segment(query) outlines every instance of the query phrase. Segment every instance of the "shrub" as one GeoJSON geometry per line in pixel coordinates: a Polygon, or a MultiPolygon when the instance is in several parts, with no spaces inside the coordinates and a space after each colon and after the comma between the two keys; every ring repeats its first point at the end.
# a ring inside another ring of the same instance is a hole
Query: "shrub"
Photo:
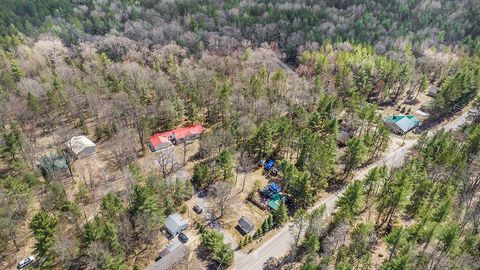
{"type": "Polygon", "coordinates": [[[104,131],[103,127],[98,126],[96,127],[95,128],[95,135],[98,141],[100,139],[104,136],[104,131]]]}

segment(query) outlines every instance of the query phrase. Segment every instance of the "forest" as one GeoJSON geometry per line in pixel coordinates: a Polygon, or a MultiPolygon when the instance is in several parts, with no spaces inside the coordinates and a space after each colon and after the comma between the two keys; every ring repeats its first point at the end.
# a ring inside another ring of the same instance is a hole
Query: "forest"
{"type": "Polygon", "coordinates": [[[167,242],[162,231],[169,215],[179,212],[193,221],[187,233],[191,238],[189,259],[177,269],[197,269],[200,264],[218,269],[242,269],[238,258],[259,247],[255,245],[290,226],[298,233],[288,251],[263,265],[264,269],[476,269],[480,262],[480,183],[479,179],[480,131],[480,4],[475,0],[393,0],[289,1],[195,0],[166,1],[6,0],[0,2],[0,219],[0,268],[13,269],[21,259],[34,254],[38,262],[33,267],[41,269],[147,269],[167,242]],[[273,211],[246,212],[255,218],[255,234],[237,237],[231,224],[238,213],[255,206],[250,202],[270,181],[279,181],[285,200],[273,211]],[[198,140],[173,146],[170,151],[151,152],[150,136],[154,133],[200,123],[206,130],[198,140]],[[418,115],[426,131],[394,135],[384,118],[393,114],[418,115]],[[83,134],[96,143],[96,155],[85,159],[70,156],[65,149],[67,140],[83,134]],[[192,218],[191,205],[197,205],[203,192],[213,219],[224,231],[199,218],[192,218]],[[391,166],[383,162],[392,152],[409,147],[404,159],[391,166]],[[276,160],[277,176],[259,172],[258,162],[276,160]],[[332,209],[318,204],[333,194],[337,197],[332,209]],[[463,124],[449,130],[441,128],[461,119],[463,124]]]}

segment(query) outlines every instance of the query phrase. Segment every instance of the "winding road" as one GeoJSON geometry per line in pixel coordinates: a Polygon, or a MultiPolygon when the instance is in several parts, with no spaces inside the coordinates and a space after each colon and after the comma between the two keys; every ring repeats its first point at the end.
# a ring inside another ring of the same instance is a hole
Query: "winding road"
{"type": "MultiPolygon", "coordinates": [[[[288,253],[295,238],[291,228],[292,223],[288,223],[280,229],[275,236],[267,241],[259,248],[247,254],[239,250],[235,254],[235,269],[240,270],[261,270],[265,262],[271,257],[280,258],[288,253]]],[[[385,164],[390,168],[396,167],[402,163],[409,151],[416,143],[418,139],[405,141],[404,145],[387,154],[380,160],[356,172],[354,179],[362,179],[373,167],[385,164]]],[[[309,211],[310,211],[325,204],[326,208],[326,216],[330,215],[334,212],[336,200],[344,193],[344,188],[337,192],[330,194],[326,197],[319,200],[309,211]]],[[[443,129],[448,130],[456,129],[467,122],[468,110],[465,110],[461,115],[457,115],[453,120],[438,126],[435,130],[443,129]]],[[[432,136],[434,131],[430,131],[427,136],[432,136]]]]}

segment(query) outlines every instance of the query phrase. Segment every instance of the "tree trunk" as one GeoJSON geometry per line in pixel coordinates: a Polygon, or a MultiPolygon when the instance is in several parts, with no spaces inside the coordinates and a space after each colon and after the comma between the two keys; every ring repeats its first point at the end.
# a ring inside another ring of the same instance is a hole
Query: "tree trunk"
{"type": "Polygon", "coordinates": [[[244,175],[242,186],[242,192],[243,192],[245,188],[245,184],[247,176],[247,172],[245,172],[244,175]]]}

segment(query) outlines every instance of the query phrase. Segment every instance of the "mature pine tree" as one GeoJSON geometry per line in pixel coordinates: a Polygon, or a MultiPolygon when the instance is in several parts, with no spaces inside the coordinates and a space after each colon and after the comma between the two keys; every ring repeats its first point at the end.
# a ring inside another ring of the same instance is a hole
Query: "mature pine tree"
{"type": "Polygon", "coordinates": [[[354,137],[347,142],[347,148],[345,154],[343,158],[345,166],[344,167],[344,172],[345,178],[355,169],[362,165],[366,160],[367,149],[364,143],[361,139],[354,137]]]}
{"type": "Polygon", "coordinates": [[[285,223],[288,219],[288,211],[286,203],[282,200],[280,204],[278,209],[274,211],[272,216],[275,224],[277,226],[279,226],[285,223]]]}
{"type": "Polygon", "coordinates": [[[55,233],[59,222],[58,218],[51,214],[43,211],[40,211],[33,217],[29,224],[29,228],[32,230],[34,238],[37,240],[34,246],[35,251],[38,256],[44,259],[42,266],[42,268],[47,269],[53,267],[54,257],[55,233]]]}
{"type": "Polygon", "coordinates": [[[358,214],[364,209],[365,203],[365,199],[364,194],[363,185],[361,181],[356,181],[348,185],[342,197],[339,198],[336,204],[338,210],[335,215],[335,219],[338,221],[344,220],[351,221],[355,219],[358,214]]]}
{"type": "Polygon", "coordinates": [[[217,161],[220,171],[222,180],[224,181],[228,181],[232,179],[234,175],[235,161],[234,163],[233,155],[229,150],[225,150],[221,152],[217,161]]]}

